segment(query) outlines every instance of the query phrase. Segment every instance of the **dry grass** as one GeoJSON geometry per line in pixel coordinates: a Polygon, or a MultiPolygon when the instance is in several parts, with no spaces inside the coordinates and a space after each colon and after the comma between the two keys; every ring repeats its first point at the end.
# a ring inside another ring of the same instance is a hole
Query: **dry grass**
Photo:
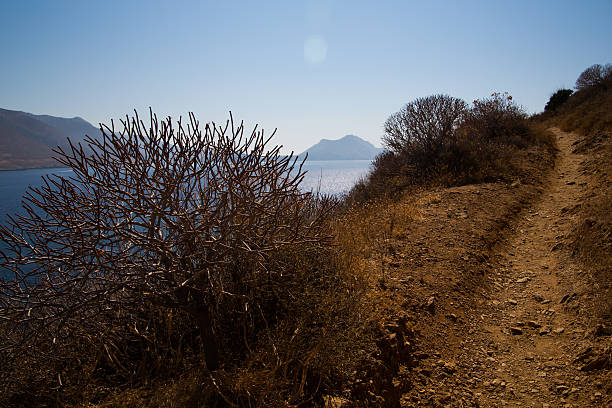
{"type": "Polygon", "coordinates": [[[612,96],[612,84],[608,83],[600,86],[586,89],[577,92],[570,96],[568,100],[555,111],[549,114],[547,113],[541,115],[541,119],[546,119],[549,124],[557,126],[566,131],[573,131],[585,136],[590,136],[602,131],[610,131],[612,128],[612,96]]]}
{"type": "Polygon", "coordinates": [[[343,217],[338,220],[334,227],[336,235],[336,242],[343,265],[342,269],[354,275],[361,276],[370,283],[377,280],[384,280],[389,256],[394,252],[390,242],[413,221],[417,210],[405,200],[378,199],[359,206],[353,206],[347,210],[343,217]]]}
{"type": "Polygon", "coordinates": [[[609,321],[612,317],[612,246],[612,173],[612,84],[609,80],[599,85],[581,90],[575,93],[553,113],[539,115],[545,124],[558,126],[565,131],[571,131],[581,135],[582,139],[576,147],[577,151],[586,155],[587,159],[582,165],[582,170],[588,177],[586,198],[577,209],[579,220],[571,237],[574,254],[581,260],[594,277],[594,289],[599,299],[600,315],[609,321]]]}
{"type": "Polygon", "coordinates": [[[375,201],[364,206],[343,208],[328,227],[335,237],[333,248],[324,259],[308,260],[295,255],[305,272],[318,277],[305,278],[294,290],[293,305],[251,345],[247,354],[234,364],[211,373],[196,361],[175,378],[160,378],[148,384],[111,388],[98,393],[94,386],[75,407],[196,407],[214,405],[284,407],[304,404],[325,405],[330,401],[361,400],[373,403],[388,398],[393,379],[399,369],[399,364],[389,365],[387,361],[409,360],[409,349],[404,337],[409,335],[401,325],[406,323],[400,318],[400,306],[391,302],[384,294],[387,275],[393,252],[392,242],[413,222],[416,211],[413,205],[403,201],[375,201]],[[389,330],[401,332],[402,345],[389,343],[389,330]]]}

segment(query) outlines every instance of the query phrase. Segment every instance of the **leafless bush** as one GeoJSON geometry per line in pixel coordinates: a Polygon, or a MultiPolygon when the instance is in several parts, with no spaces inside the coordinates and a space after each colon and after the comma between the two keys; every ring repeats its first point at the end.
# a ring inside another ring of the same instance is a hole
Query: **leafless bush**
{"type": "Polygon", "coordinates": [[[610,64],[600,65],[602,64],[594,64],[581,73],[577,80],[575,84],[575,89],[582,90],[594,87],[602,84],[606,81],[612,80],[612,65],[610,64]]]}
{"type": "Polygon", "coordinates": [[[400,111],[392,115],[385,124],[384,141],[389,150],[375,158],[372,172],[354,187],[347,199],[359,202],[386,195],[394,195],[408,188],[430,184],[447,185],[456,185],[513,178],[520,171],[511,159],[518,157],[516,151],[544,140],[538,136],[539,132],[528,123],[527,114],[507,93],[494,93],[490,97],[474,101],[470,108],[461,100],[443,94],[418,99],[408,104],[400,111]]]}
{"type": "Polygon", "coordinates": [[[26,361],[38,359],[46,377],[55,379],[57,388],[62,386],[62,366],[71,361],[90,375],[108,365],[110,370],[135,375],[144,368],[136,363],[149,354],[148,364],[164,360],[160,350],[168,347],[178,355],[190,334],[189,325],[195,326],[208,369],[215,370],[222,362],[223,346],[230,337],[245,339],[254,326],[268,324],[279,312],[274,309],[274,299],[288,296],[282,283],[295,278],[299,268],[291,254],[312,257],[332,241],[323,226],[333,204],[325,198],[315,199],[297,188],[304,174],[296,157],[280,155],[279,146],[266,150],[270,138],[256,128],[247,135],[241,122],[237,127],[232,118],[223,126],[206,124],[203,131],[192,113],[187,124],[158,119],[151,113],[149,125],[135,116],[121,121],[123,130],[101,125],[101,137],[87,137],[86,146],[70,144],[70,150],[57,149],[58,162],[72,169],[71,177],[46,176],[42,187],[29,190],[24,199],[24,214],[10,217],[8,223],[0,227],[0,238],[5,245],[0,264],[6,275],[0,282],[0,329],[9,335],[0,339],[0,353],[5,364],[0,377],[8,385],[12,369],[26,361]],[[96,356],[90,361],[78,353],[79,347],[94,347],[96,356]],[[57,365],[40,363],[47,355],[61,360],[57,365]]]}
{"type": "Polygon", "coordinates": [[[446,95],[439,94],[417,99],[407,104],[399,111],[389,117],[384,125],[385,133],[382,140],[391,151],[398,152],[409,149],[419,149],[427,151],[433,150],[444,143],[454,140],[456,128],[466,111],[468,105],[462,100],[446,95]]]}
{"type": "Polygon", "coordinates": [[[472,107],[466,117],[465,121],[462,125],[462,133],[468,135],[472,138],[487,141],[500,141],[504,143],[522,143],[519,139],[523,136],[527,135],[529,131],[526,112],[518,105],[514,101],[511,95],[507,93],[493,93],[490,97],[474,101],[472,107]]]}

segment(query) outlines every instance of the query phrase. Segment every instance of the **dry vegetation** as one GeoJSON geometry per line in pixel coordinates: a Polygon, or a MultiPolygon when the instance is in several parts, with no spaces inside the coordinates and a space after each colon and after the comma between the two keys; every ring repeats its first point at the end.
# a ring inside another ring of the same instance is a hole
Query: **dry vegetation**
{"type": "Polygon", "coordinates": [[[612,321],[612,255],[612,183],[612,127],[605,131],[600,131],[594,135],[588,136],[577,146],[577,150],[588,155],[589,159],[584,163],[583,168],[584,173],[589,175],[589,193],[584,203],[578,207],[570,210],[580,212],[581,221],[577,226],[572,237],[575,252],[591,270],[596,279],[596,284],[602,288],[594,288],[600,294],[601,313],[608,322],[612,321]]]}
{"type": "Polygon", "coordinates": [[[571,238],[574,252],[584,263],[594,276],[594,290],[598,294],[600,314],[608,324],[612,318],[612,231],[612,149],[612,68],[611,64],[601,65],[597,64],[586,69],[577,80],[576,85],[577,92],[572,95],[553,112],[541,116],[546,122],[560,127],[563,131],[574,132],[581,136],[580,142],[575,146],[577,152],[585,154],[587,158],[582,165],[582,172],[588,176],[587,195],[583,202],[568,210],[579,214],[579,221],[571,238]]]}
{"type": "Polygon", "coordinates": [[[260,132],[243,137],[243,126],[206,127],[202,135],[193,117],[189,127],[172,129],[172,121],[126,121],[122,133],[106,128],[103,138],[59,155],[81,178],[76,181],[49,179],[48,190],[31,191],[29,215],[2,229],[2,239],[14,246],[1,263],[17,279],[1,281],[2,387],[0,405],[13,406],[193,407],[210,406],[335,406],[351,403],[367,406],[394,406],[418,378],[409,372],[415,363],[415,342],[433,317],[430,307],[449,308],[449,293],[466,304],[484,276],[488,250],[500,240],[510,219],[538,196],[538,185],[553,162],[555,149],[551,135],[527,117],[507,94],[495,94],[469,106],[460,100],[440,95],[419,100],[389,119],[388,145],[392,150],[376,159],[374,172],[342,202],[299,192],[300,163],[280,157],[260,132]],[[401,123],[403,113],[438,119],[440,123],[417,137],[401,123]],[[475,188],[440,189],[487,182],[475,188]],[[467,219],[466,212],[478,209],[477,219],[467,219]],[[408,277],[398,274],[398,267],[414,272],[408,277]],[[95,237],[98,232],[112,238],[111,243],[95,237]],[[56,228],[67,224],[57,237],[53,239],[56,228]],[[128,161],[124,158],[141,155],[142,160],[128,161]],[[34,208],[46,210],[41,219],[34,208]],[[54,292],[61,295],[55,303],[51,301],[54,292]],[[53,198],[57,188],[64,196],[53,198]]]}
{"type": "Polygon", "coordinates": [[[362,290],[360,281],[341,276],[329,226],[334,200],[301,192],[298,188],[303,172],[296,158],[280,156],[278,147],[267,148],[268,137],[256,129],[245,135],[243,126],[230,121],[223,127],[207,124],[202,131],[193,115],[188,124],[161,121],[152,115],[147,125],[137,117],[126,119],[120,132],[111,127],[102,128],[102,137],[87,139],[87,145],[57,151],[60,162],[73,169],[72,177],[48,176],[42,188],[28,191],[23,215],[13,217],[0,230],[5,245],[0,264],[6,275],[0,283],[2,405],[60,405],[70,402],[104,399],[111,389],[136,388],[177,376],[180,372],[206,372],[205,379],[194,384],[201,392],[189,394],[195,405],[227,398],[242,404],[271,405],[285,400],[295,403],[319,398],[322,391],[339,383],[367,346],[346,338],[361,330],[364,320],[358,305],[362,290]]]}
{"type": "Polygon", "coordinates": [[[414,187],[462,185],[485,182],[512,181],[534,182],[527,168],[536,157],[548,157],[554,143],[551,134],[538,124],[529,122],[523,109],[515,103],[507,93],[495,93],[489,97],[474,101],[472,108],[461,100],[445,95],[436,95],[419,99],[410,103],[389,118],[385,126],[386,135],[384,141],[389,150],[376,158],[373,171],[351,191],[349,200],[361,202],[380,197],[392,197],[414,187]]]}
{"type": "Polygon", "coordinates": [[[555,109],[536,116],[536,120],[543,120],[560,128],[565,131],[572,131],[584,136],[591,136],[599,132],[609,132],[612,127],[611,95],[612,83],[612,66],[608,64],[604,66],[596,64],[583,72],[576,83],[577,92],[567,96],[561,103],[556,104],[555,109]]]}

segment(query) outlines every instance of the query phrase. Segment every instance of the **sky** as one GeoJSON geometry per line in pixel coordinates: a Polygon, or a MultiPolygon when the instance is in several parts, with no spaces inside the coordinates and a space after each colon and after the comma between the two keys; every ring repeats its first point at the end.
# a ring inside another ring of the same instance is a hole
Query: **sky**
{"type": "Polygon", "coordinates": [[[442,93],[472,101],[505,90],[530,113],[541,112],[551,93],[560,88],[572,88],[579,73],[594,63],[612,63],[612,1],[496,1],[348,1],[335,0],[233,1],[156,1],[15,0],[0,2],[0,108],[66,117],[80,116],[95,125],[132,114],[133,110],[147,114],[150,106],[160,117],[177,117],[193,111],[201,122],[225,123],[231,111],[235,119],[243,119],[248,130],[258,123],[268,133],[278,128],[271,143],[284,145],[283,152],[301,152],[322,138],[335,139],[353,133],[379,146],[385,120],[405,104],[419,97],[442,93]]]}

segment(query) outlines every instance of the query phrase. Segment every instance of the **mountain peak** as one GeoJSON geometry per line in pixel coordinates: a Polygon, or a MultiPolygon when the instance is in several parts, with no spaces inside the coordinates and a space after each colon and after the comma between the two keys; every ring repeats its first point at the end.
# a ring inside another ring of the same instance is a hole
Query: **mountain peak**
{"type": "Polygon", "coordinates": [[[309,159],[314,160],[371,160],[383,150],[376,147],[371,143],[362,139],[354,135],[350,134],[336,140],[322,139],[316,144],[305,151],[300,156],[308,154],[309,159]]]}

